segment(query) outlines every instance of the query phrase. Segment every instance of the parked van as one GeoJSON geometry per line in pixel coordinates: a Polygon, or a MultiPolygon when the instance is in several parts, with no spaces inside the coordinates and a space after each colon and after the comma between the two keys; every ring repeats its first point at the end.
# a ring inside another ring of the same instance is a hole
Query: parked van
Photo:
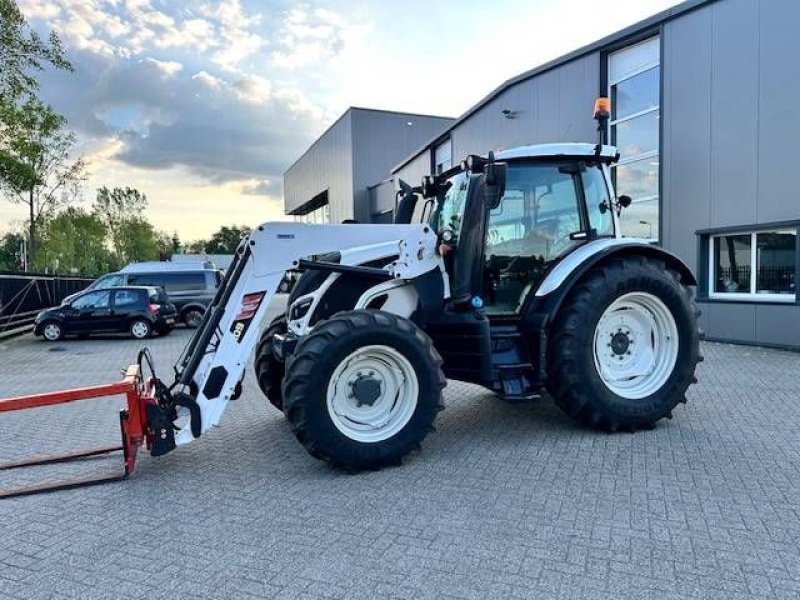
{"type": "MultiPolygon", "coordinates": [[[[123,286],[147,286],[163,288],[177,308],[179,320],[191,328],[199,326],[206,308],[212,301],[223,276],[222,272],[208,262],[202,263],[143,262],[130,264],[119,271],[102,276],[95,281],[84,291],[123,286]]],[[[70,301],[77,295],[73,295],[63,299],[65,303],[70,301]]]]}

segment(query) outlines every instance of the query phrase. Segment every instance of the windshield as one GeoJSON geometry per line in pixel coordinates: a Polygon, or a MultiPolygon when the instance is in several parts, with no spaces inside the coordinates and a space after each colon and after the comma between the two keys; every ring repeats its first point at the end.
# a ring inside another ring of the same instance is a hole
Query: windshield
{"type": "Polygon", "coordinates": [[[123,285],[123,280],[124,278],[122,274],[114,273],[102,277],[93,282],[86,290],[103,289],[111,287],[115,287],[123,285]]]}
{"type": "Polygon", "coordinates": [[[445,185],[447,189],[444,195],[431,215],[429,224],[438,233],[446,229],[451,229],[457,237],[460,231],[463,213],[466,202],[469,178],[466,172],[461,172],[448,179],[445,185]]]}

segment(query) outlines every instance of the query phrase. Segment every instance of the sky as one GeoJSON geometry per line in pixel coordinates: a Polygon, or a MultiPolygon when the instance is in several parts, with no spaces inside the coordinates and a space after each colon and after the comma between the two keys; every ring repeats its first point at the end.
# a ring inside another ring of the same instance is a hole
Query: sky
{"type": "MultiPolygon", "coordinates": [[[[282,173],[349,105],[457,117],[507,79],[679,3],[675,0],[618,0],[604,4],[595,0],[448,0],[360,1],[221,0],[217,2],[146,0],[16,0],[31,26],[42,34],[57,31],[75,68],[74,73],[47,71],[40,75],[41,97],[66,117],[79,138],[76,152],[87,160],[90,172],[79,201],[89,206],[98,186],[133,186],[146,194],[149,201],[148,217],[158,229],[178,233],[183,241],[206,238],[223,224],[253,225],[283,218],[282,173]]],[[[3,200],[0,204],[0,231],[22,226],[25,209],[3,200]]]]}

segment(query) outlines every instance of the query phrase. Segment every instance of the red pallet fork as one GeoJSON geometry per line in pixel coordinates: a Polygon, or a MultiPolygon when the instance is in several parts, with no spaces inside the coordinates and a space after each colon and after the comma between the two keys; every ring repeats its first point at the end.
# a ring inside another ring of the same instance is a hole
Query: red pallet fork
{"type": "Polygon", "coordinates": [[[124,471],[111,474],[105,473],[12,488],[0,489],[0,498],[6,498],[94,485],[126,479],[134,471],[137,451],[144,442],[149,450],[153,443],[153,433],[148,422],[146,406],[155,403],[152,378],[143,381],[140,365],[130,365],[126,371],[121,382],[76,389],[0,399],[0,413],[54,405],[118,395],[125,395],[127,408],[120,411],[121,445],[86,449],[57,455],[48,455],[0,463],[0,471],[26,467],[66,462],[123,451],[124,471]]]}

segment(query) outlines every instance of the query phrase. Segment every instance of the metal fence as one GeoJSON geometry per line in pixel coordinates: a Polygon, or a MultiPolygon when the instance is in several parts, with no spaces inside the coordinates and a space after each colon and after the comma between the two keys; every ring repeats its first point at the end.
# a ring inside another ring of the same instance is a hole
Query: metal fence
{"type": "Polygon", "coordinates": [[[42,309],[58,305],[66,296],[86,288],[93,280],[86,278],[14,273],[0,274],[0,340],[26,333],[31,330],[36,313],[42,309]]]}

